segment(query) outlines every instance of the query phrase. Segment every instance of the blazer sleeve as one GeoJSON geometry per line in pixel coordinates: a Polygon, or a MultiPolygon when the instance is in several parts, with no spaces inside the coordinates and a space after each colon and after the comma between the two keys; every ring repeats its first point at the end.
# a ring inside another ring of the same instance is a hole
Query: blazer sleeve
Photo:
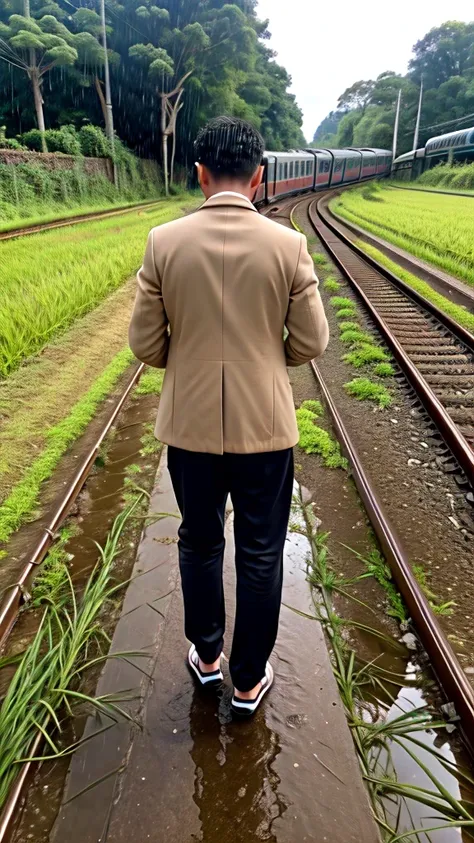
{"type": "Polygon", "coordinates": [[[321,355],[327,346],[329,337],[329,330],[327,321],[318,288],[319,283],[314,270],[314,263],[308,252],[305,236],[301,234],[301,242],[298,263],[290,292],[290,298],[286,321],[286,326],[288,333],[285,343],[286,364],[291,367],[299,366],[321,355]]]}
{"type": "Polygon", "coordinates": [[[154,257],[154,235],[152,230],[148,238],[143,264],[137,275],[137,294],[129,328],[129,344],[136,357],[144,363],[157,368],[162,368],[166,367],[169,345],[169,339],[168,320],[165,309],[162,295],[161,282],[157,269],[154,257]]]}

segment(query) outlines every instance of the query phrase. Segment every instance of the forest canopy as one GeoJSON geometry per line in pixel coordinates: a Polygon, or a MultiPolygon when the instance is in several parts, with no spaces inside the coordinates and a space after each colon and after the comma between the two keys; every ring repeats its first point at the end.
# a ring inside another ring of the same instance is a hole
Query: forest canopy
{"type": "Polygon", "coordinates": [[[398,141],[398,154],[412,150],[421,82],[422,78],[424,89],[418,146],[423,146],[430,137],[474,124],[474,22],[468,23],[449,21],[431,31],[415,44],[407,75],[402,76],[389,71],[382,72],[375,80],[359,80],[344,91],[339,98],[337,108],[324,119],[316,130],[313,145],[340,148],[350,146],[392,148],[396,105],[398,94],[401,89],[402,103],[398,141]]]}
{"type": "MultiPolygon", "coordinates": [[[[257,0],[159,0],[160,6],[151,0],[106,0],[105,5],[114,121],[117,135],[142,157],[160,158],[161,116],[161,97],[181,84],[182,92],[177,123],[177,161],[186,166],[191,165],[192,141],[201,125],[208,119],[222,113],[242,117],[252,122],[264,135],[267,147],[275,150],[301,146],[305,142],[301,130],[302,114],[288,88],[291,80],[286,70],[275,61],[275,55],[265,43],[269,38],[268,21],[260,21],[256,14],[257,0]]],[[[72,125],[78,129],[87,124],[104,125],[105,109],[103,84],[104,68],[98,0],[0,0],[0,126],[5,125],[7,137],[14,138],[39,125],[38,113],[43,113],[46,130],[72,125]]]]}

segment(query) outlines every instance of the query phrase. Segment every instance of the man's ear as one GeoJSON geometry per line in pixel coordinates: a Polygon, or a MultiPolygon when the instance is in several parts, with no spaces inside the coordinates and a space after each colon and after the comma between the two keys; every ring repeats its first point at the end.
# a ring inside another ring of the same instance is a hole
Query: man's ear
{"type": "Polygon", "coordinates": [[[209,185],[209,172],[207,168],[203,165],[199,163],[196,163],[197,177],[200,185],[204,187],[209,185]]]}
{"type": "Polygon", "coordinates": [[[250,185],[251,188],[255,190],[259,187],[262,181],[264,173],[264,166],[262,165],[257,169],[252,178],[250,185]]]}

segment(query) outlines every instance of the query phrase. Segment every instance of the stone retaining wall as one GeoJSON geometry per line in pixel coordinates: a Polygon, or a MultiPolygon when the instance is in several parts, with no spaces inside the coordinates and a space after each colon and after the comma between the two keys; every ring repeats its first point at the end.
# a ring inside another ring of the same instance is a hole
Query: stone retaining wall
{"type": "Polygon", "coordinates": [[[84,172],[89,175],[93,175],[100,174],[105,176],[111,181],[113,181],[113,174],[112,165],[110,159],[102,158],[89,158],[85,157],[79,159],[74,156],[60,153],[42,153],[31,151],[0,149],[0,164],[14,165],[28,163],[40,164],[46,169],[50,171],[55,170],[73,170],[77,165],[79,160],[84,172]]]}

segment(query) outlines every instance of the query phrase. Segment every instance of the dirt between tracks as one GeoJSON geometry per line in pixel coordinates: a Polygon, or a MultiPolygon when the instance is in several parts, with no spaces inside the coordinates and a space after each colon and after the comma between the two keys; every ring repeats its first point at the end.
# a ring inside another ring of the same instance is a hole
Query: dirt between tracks
{"type": "MultiPolygon", "coordinates": [[[[328,294],[321,289],[330,327],[331,340],[319,366],[362,460],[370,479],[386,507],[390,519],[402,539],[412,564],[422,566],[427,575],[427,585],[442,604],[453,600],[452,615],[440,614],[439,619],[470,681],[474,684],[474,620],[473,547],[474,531],[473,511],[453,476],[442,470],[438,464],[440,443],[430,422],[425,420],[423,409],[402,379],[391,378],[384,381],[393,394],[393,404],[388,409],[380,410],[368,402],[359,402],[345,393],[343,384],[360,375],[370,375],[370,371],[358,370],[342,362],[341,357],[348,349],[339,341],[339,326],[328,294]]],[[[315,396],[314,379],[309,367],[292,371],[291,377],[296,403],[315,396]]],[[[353,299],[357,303],[358,318],[363,330],[375,330],[352,291],[335,267],[318,273],[322,278],[329,273],[341,282],[340,295],[353,299]]],[[[302,212],[298,221],[308,234],[308,225],[302,212]]]]}

